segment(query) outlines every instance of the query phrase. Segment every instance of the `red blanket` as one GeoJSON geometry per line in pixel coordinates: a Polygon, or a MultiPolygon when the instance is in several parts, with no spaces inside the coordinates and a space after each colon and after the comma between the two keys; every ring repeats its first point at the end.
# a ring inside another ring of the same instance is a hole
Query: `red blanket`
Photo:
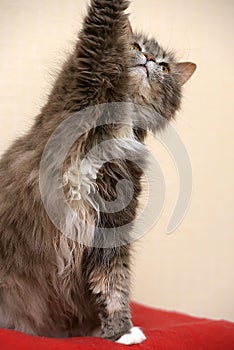
{"type": "MultiPolygon", "coordinates": [[[[234,350],[234,323],[223,321],[216,321],[192,317],[185,315],[172,312],[160,311],[133,303],[132,306],[133,321],[136,326],[140,326],[147,336],[147,340],[139,345],[133,345],[128,349],[135,350],[202,350],[234,350]]],[[[86,350],[100,349],[107,350],[127,350],[128,346],[118,344],[102,339],[88,337],[80,338],[55,339],[31,336],[18,332],[4,329],[0,329],[0,350],[7,350],[79,350],[79,349],[86,350]]]]}

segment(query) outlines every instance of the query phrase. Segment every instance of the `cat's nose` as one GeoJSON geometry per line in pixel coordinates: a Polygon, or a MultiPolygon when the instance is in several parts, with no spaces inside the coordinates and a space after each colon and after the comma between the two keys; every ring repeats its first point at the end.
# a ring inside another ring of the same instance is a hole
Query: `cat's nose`
{"type": "Polygon", "coordinates": [[[151,61],[156,62],[156,60],[154,56],[152,54],[148,53],[143,53],[147,60],[147,61],[151,61]]]}

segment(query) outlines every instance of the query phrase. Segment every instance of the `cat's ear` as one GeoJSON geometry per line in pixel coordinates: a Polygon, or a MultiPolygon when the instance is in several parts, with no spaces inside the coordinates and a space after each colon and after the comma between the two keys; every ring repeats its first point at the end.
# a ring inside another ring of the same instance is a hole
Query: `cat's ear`
{"type": "Polygon", "coordinates": [[[186,83],[191,77],[195,71],[196,69],[196,64],[195,64],[191,62],[183,62],[181,63],[177,63],[177,71],[179,82],[182,85],[186,83]]]}
{"type": "Polygon", "coordinates": [[[129,20],[127,20],[127,23],[126,28],[128,36],[131,37],[133,36],[133,32],[131,24],[129,20]]]}

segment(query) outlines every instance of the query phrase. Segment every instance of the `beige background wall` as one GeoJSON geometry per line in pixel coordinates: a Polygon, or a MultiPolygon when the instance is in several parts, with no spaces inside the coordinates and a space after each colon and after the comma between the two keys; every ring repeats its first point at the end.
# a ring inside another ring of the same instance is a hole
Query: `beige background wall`
{"type": "MultiPolygon", "coordinates": [[[[165,234],[166,224],[175,203],[178,187],[178,178],[172,160],[163,147],[150,141],[150,147],[157,156],[164,173],[167,187],[167,196],[164,211],[156,227],[137,244],[135,257],[134,274],[133,297],[137,301],[161,308],[176,310],[196,315],[234,320],[234,222],[233,218],[234,168],[233,162],[234,142],[233,83],[234,63],[233,34],[234,2],[230,0],[194,0],[190,1],[178,0],[151,1],[133,0],[131,7],[131,17],[134,27],[155,35],[164,46],[175,49],[182,60],[192,60],[198,64],[197,72],[184,91],[183,108],[178,117],[175,127],[185,144],[190,156],[193,168],[193,197],[188,213],[180,227],[170,237],[165,234]]],[[[42,0],[38,1],[16,0],[0,0],[0,152],[4,151],[9,143],[28,128],[44,101],[52,81],[48,73],[55,72],[65,52],[70,48],[85,10],[85,0],[42,0]]]]}

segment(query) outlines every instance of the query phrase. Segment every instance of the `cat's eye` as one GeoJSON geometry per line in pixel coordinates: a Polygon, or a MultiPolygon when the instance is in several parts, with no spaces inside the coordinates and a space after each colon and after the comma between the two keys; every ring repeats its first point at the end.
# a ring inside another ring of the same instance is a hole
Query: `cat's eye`
{"type": "Polygon", "coordinates": [[[140,44],[134,43],[131,45],[130,46],[130,50],[135,51],[141,52],[142,51],[140,46],[138,45],[140,44]]]}
{"type": "Polygon", "coordinates": [[[159,63],[160,66],[162,71],[164,72],[162,73],[168,74],[169,72],[169,67],[167,63],[159,63]]]}

